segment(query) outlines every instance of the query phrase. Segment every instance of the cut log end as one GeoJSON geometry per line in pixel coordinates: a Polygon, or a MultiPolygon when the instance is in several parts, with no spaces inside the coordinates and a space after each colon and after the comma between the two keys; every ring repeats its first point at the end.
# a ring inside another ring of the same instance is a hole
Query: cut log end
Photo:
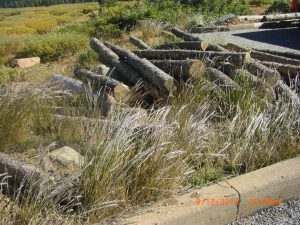
{"type": "Polygon", "coordinates": [[[118,101],[127,102],[131,97],[131,92],[129,88],[128,87],[128,86],[121,84],[117,85],[116,85],[114,89],[114,98],[118,101]]]}
{"type": "Polygon", "coordinates": [[[204,51],[206,51],[209,45],[209,43],[205,41],[201,41],[200,44],[200,49],[204,51]]]}
{"type": "Polygon", "coordinates": [[[195,60],[191,65],[189,69],[189,75],[191,78],[195,78],[201,76],[205,73],[206,69],[205,65],[202,61],[198,60],[195,60]]]}

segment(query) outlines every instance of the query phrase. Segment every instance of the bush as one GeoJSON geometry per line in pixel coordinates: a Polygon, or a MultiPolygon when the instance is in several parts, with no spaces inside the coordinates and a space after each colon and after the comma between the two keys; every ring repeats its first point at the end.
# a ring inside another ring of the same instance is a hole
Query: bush
{"type": "Polygon", "coordinates": [[[276,0],[265,12],[266,14],[277,13],[288,13],[290,10],[290,1],[288,0],[276,0]]]}
{"type": "Polygon", "coordinates": [[[77,63],[78,67],[88,69],[96,68],[95,67],[98,63],[99,65],[99,57],[97,53],[96,53],[91,49],[87,50],[87,51],[80,54],[79,55],[77,61],[77,63]]]}
{"type": "Polygon", "coordinates": [[[46,21],[48,20],[42,21],[38,20],[34,20],[24,24],[28,27],[35,30],[38,34],[43,34],[47,33],[52,29],[57,26],[57,21],[53,20],[54,21],[46,21]]]}
{"type": "Polygon", "coordinates": [[[209,15],[218,16],[231,13],[238,15],[247,14],[251,11],[249,9],[246,5],[244,0],[213,0],[215,1],[209,0],[201,0],[200,5],[201,10],[204,14],[209,15]]]}
{"type": "Polygon", "coordinates": [[[40,57],[42,62],[45,62],[57,60],[60,57],[69,54],[73,54],[77,52],[86,47],[88,41],[88,37],[81,35],[77,35],[61,33],[52,33],[50,34],[37,36],[34,38],[27,41],[26,42],[25,46],[22,50],[17,53],[17,57],[34,57],[36,56],[40,57]]]}
{"type": "Polygon", "coordinates": [[[6,86],[9,82],[13,82],[24,81],[25,75],[26,74],[22,71],[16,68],[12,68],[4,66],[0,66],[0,85],[2,85],[6,86]]]}

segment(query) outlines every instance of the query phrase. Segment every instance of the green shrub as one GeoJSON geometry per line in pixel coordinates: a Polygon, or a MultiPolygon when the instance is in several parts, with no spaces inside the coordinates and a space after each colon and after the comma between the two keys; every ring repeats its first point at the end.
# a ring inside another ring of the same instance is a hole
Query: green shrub
{"type": "Polygon", "coordinates": [[[25,73],[22,71],[16,68],[13,68],[4,66],[0,66],[0,85],[2,85],[6,86],[9,82],[13,82],[24,81],[25,77],[25,73]]]}
{"type": "Polygon", "coordinates": [[[99,58],[98,54],[93,51],[92,49],[88,49],[88,50],[82,53],[80,53],[77,59],[77,63],[78,67],[88,69],[96,68],[95,67],[99,62],[99,58]]]}
{"type": "Polygon", "coordinates": [[[266,14],[277,13],[288,13],[290,10],[290,1],[288,0],[276,0],[265,12],[266,14]]]}
{"type": "Polygon", "coordinates": [[[200,7],[203,13],[207,15],[211,15],[218,16],[231,13],[238,15],[247,14],[251,11],[249,9],[245,4],[244,0],[202,0],[200,3],[200,7]]]}
{"type": "Polygon", "coordinates": [[[34,38],[29,40],[25,43],[25,47],[17,53],[17,57],[33,57],[37,56],[40,57],[42,62],[45,62],[57,60],[60,57],[69,54],[73,54],[85,48],[88,42],[88,37],[81,35],[77,35],[61,33],[52,33],[50,34],[37,36],[34,38]]]}
{"type": "Polygon", "coordinates": [[[91,23],[92,22],[87,22],[81,23],[74,22],[70,23],[58,28],[57,31],[59,33],[63,33],[67,34],[69,33],[73,33],[73,35],[77,35],[79,34],[88,36],[92,34],[95,28],[94,27],[91,23]]]}
{"type": "Polygon", "coordinates": [[[249,3],[250,5],[261,6],[263,3],[263,1],[261,0],[250,0],[249,3]]]}

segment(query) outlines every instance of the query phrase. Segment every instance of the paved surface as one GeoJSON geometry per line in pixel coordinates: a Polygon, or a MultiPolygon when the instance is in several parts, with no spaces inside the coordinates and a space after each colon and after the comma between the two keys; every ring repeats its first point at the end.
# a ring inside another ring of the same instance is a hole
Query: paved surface
{"type": "Polygon", "coordinates": [[[212,33],[200,34],[201,38],[210,42],[218,44],[222,44],[233,43],[243,47],[260,49],[263,50],[274,50],[284,52],[291,52],[300,53],[300,28],[288,28],[284,29],[250,29],[237,31],[227,32],[216,32],[212,33]]]}
{"type": "Polygon", "coordinates": [[[252,216],[247,217],[235,222],[234,222],[229,225],[300,225],[300,199],[295,199],[297,200],[291,200],[283,204],[278,206],[265,209],[259,212],[252,216]]]}

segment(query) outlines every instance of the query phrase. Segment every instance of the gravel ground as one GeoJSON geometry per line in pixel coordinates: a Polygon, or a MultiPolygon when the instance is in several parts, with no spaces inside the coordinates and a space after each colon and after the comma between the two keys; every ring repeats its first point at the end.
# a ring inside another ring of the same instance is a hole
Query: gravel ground
{"type": "Polygon", "coordinates": [[[255,48],[261,50],[273,50],[281,52],[291,52],[300,53],[300,28],[287,28],[285,29],[272,29],[274,30],[266,29],[251,29],[229,32],[219,32],[199,34],[201,38],[207,41],[212,42],[218,44],[222,44],[233,43],[244,47],[251,48],[255,48]]]}
{"type": "Polygon", "coordinates": [[[300,197],[299,199],[293,200],[288,201],[283,204],[278,206],[265,209],[259,212],[252,216],[247,217],[235,222],[234,222],[229,225],[300,225],[300,197]]]}

